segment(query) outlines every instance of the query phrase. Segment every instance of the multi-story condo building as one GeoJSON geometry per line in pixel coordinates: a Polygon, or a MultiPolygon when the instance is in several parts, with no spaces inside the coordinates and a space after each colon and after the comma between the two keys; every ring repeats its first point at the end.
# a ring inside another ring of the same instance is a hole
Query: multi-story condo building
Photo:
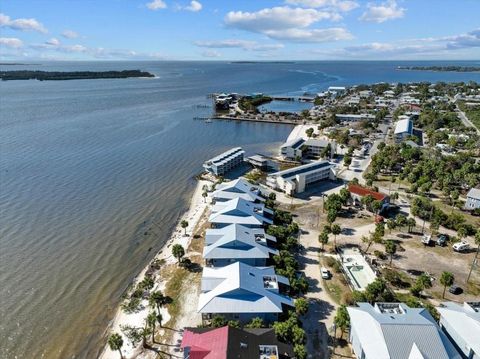
{"type": "Polygon", "coordinates": [[[229,150],[211,159],[206,161],[203,165],[204,169],[213,174],[217,176],[222,176],[229,171],[243,163],[244,159],[244,151],[241,147],[237,147],[229,150]]]}

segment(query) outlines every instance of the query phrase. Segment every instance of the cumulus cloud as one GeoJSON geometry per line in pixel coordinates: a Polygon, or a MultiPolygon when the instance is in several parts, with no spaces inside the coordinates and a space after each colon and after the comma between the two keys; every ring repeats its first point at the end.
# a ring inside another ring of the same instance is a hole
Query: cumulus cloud
{"type": "Polygon", "coordinates": [[[208,48],[238,48],[249,51],[271,51],[280,49],[285,46],[282,44],[260,44],[254,41],[230,39],[225,40],[211,41],[199,41],[195,42],[196,46],[208,48]]]}
{"type": "Polygon", "coordinates": [[[42,33],[48,33],[47,29],[39,22],[33,18],[24,18],[12,19],[8,16],[0,12],[0,27],[7,27],[14,30],[25,31],[36,31],[42,33]]]}
{"type": "Polygon", "coordinates": [[[201,56],[209,58],[216,58],[221,57],[221,53],[215,50],[206,50],[201,53],[201,56]]]}
{"type": "Polygon", "coordinates": [[[193,0],[192,0],[189,5],[184,8],[184,9],[188,11],[197,12],[201,10],[202,10],[202,5],[199,1],[193,0]]]}
{"type": "Polygon", "coordinates": [[[226,25],[230,27],[263,34],[273,39],[300,42],[320,42],[346,40],[354,38],[347,29],[339,27],[335,27],[319,29],[309,27],[322,20],[333,21],[337,21],[341,19],[341,15],[333,11],[322,11],[311,8],[293,8],[286,6],[280,7],[266,8],[256,12],[231,11],[226,15],[224,20],[226,25]]]}
{"type": "Polygon", "coordinates": [[[146,7],[150,9],[155,11],[156,10],[163,9],[167,8],[167,4],[162,0],[154,0],[146,4],[146,7]]]}
{"type": "Polygon", "coordinates": [[[23,43],[20,39],[16,38],[12,38],[0,37],[0,46],[4,46],[9,48],[13,48],[17,49],[23,47],[23,43]]]}
{"type": "Polygon", "coordinates": [[[379,4],[371,3],[367,4],[367,9],[360,18],[360,20],[371,22],[382,23],[386,21],[401,18],[404,16],[405,12],[404,8],[399,7],[395,0],[388,0],[379,4]]]}
{"type": "Polygon", "coordinates": [[[356,1],[346,0],[286,0],[285,2],[288,4],[301,6],[311,8],[324,8],[335,9],[344,12],[348,12],[360,6],[356,1]]]}
{"type": "Polygon", "coordinates": [[[68,30],[68,29],[64,31],[60,34],[65,38],[70,39],[74,39],[79,37],[78,33],[72,30],[68,30]]]}
{"type": "Polygon", "coordinates": [[[463,34],[450,36],[410,39],[402,40],[391,43],[376,42],[344,47],[344,48],[324,50],[325,49],[317,49],[312,52],[331,57],[367,59],[372,58],[396,59],[401,58],[418,58],[420,54],[426,55],[430,58],[443,58],[455,56],[456,53],[461,54],[460,50],[470,48],[475,48],[480,49],[480,28],[463,34]]]}
{"type": "Polygon", "coordinates": [[[59,40],[55,38],[51,38],[50,40],[46,41],[46,43],[47,45],[58,46],[60,45],[60,41],[59,40]]]}

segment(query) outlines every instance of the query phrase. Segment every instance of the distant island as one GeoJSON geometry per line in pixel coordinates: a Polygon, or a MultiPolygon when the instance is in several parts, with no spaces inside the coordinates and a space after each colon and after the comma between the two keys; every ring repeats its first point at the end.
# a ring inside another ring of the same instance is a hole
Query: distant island
{"type": "Polygon", "coordinates": [[[86,71],[64,72],[60,72],[21,70],[16,71],[0,71],[0,77],[3,81],[12,80],[28,80],[35,79],[40,81],[55,80],[68,80],[91,79],[106,79],[121,78],[144,77],[154,77],[154,75],[148,72],[137,70],[109,71],[86,71]]]}
{"type": "Polygon", "coordinates": [[[448,72],[478,72],[480,71],[480,67],[470,66],[398,66],[397,69],[400,70],[404,70],[425,71],[448,72]]]}

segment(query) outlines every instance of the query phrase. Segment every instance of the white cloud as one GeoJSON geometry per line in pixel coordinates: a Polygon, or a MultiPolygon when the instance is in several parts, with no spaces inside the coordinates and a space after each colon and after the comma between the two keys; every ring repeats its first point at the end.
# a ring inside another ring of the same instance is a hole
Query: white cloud
{"type": "Polygon", "coordinates": [[[156,10],[163,9],[167,8],[167,4],[162,0],[154,0],[146,4],[147,8],[148,8],[151,10],[156,10]]]}
{"type": "Polygon", "coordinates": [[[334,21],[342,19],[340,15],[335,13],[324,11],[320,11],[313,9],[309,9],[285,7],[276,7],[272,8],[266,8],[256,12],[252,12],[232,11],[228,13],[225,18],[225,22],[228,26],[254,32],[262,32],[270,30],[282,30],[286,28],[302,28],[307,27],[316,22],[323,20],[332,20],[334,21]]]}
{"type": "Polygon", "coordinates": [[[48,33],[47,29],[39,22],[35,19],[31,18],[27,19],[28,18],[20,18],[12,20],[10,17],[0,12],[0,27],[7,27],[14,30],[25,31],[36,31],[42,33],[48,33]]]}
{"type": "Polygon", "coordinates": [[[11,48],[19,48],[23,47],[23,43],[20,39],[16,38],[9,38],[1,37],[0,40],[0,45],[3,46],[11,48]]]}
{"type": "Polygon", "coordinates": [[[47,45],[58,46],[60,45],[60,41],[59,40],[55,38],[51,38],[50,40],[46,41],[46,43],[47,45]]]}
{"type": "Polygon", "coordinates": [[[388,0],[384,2],[379,4],[371,3],[367,4],[367,9],[360,18],[360,20],[371,22],[382,23],[386,21],[404,17],[405,9],[398,6],[395,0],[388,0]]]}
{"type": "Polygon", "coordinates": [[[61,33],[62,36],[68,39],[73,39],[78,37],[79,36],[77,32],[70,30],[66,30],[61,33]]]}
{"type": "Polygon", "coordinates": [[[336,9],[343,12],[348,12],[360,6],[356,1],[346,0],[286,0],[285,3],[289,4],[312,8],[325,8],[336,9]]]}
{"type": "Polygon", "coordinates": [[[201,53],[201,56],[209,58],[217,58],[223,56],[218,51],[214,50],[206,50],[201,53]]]}
{"type": "Polygon", "coordinates": [[[188,11],[197,12],[201,10],[202,9],[202,5],[199,1],[193,0],[190,3],[190,5],[185,7],[184,9],[188,11]]]}
{"type": "Polygon", "coordinates": [[[338,21],[342,17],[335,11],[321,11],[311,8],[293,8],[285,6],[283,7],[266,8],[256,12],[251,12],[233,11],[228,13],[224,19],[227,26],[261,34],[273,39],[298,42],[322,42],[331,41],[348,40],[353,38],[352,34],[346,29],[341,27],[319,28],[310,28],[311,25],[323,20],[332,21],[338,21]]]}
{"type": "Polygon", "coordinates": [[[244,50],[251,51],[271,51],[280,49],[285,46],[282,44],[260,44],[254,41],[231,39],[225,40],[211,41],[199,41],[195,42],[196,46],[208,48],[240,48],[244,50]]]}
{"type": "Polygon", "coordinates": [[[295,42],[309,42],[313,43],[318,42],[329,42],[345,40],[350,40],[354,38],[353,36],[347,29],[338,27],[332,27],[334,28],[316,29],[297,29],[275,30],[267,31],[266,34],[270,37],[276,39],[295,42]]]}

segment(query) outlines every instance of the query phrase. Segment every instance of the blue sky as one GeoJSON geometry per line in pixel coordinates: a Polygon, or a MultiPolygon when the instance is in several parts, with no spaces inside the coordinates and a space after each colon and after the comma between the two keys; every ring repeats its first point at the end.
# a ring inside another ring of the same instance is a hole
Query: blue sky
{"type": "Polygon", "coordinates": [[[95,0],[2,0],[0,11],[0,59],[10,61],[41,59],[70,60],[303,60],[359,59],[363,60],[412,59],[425,60],[429,59],[480,60],[480,0],[474,0],[276,0],[245,0],[241,1],[223,0],[95,0]]]}

